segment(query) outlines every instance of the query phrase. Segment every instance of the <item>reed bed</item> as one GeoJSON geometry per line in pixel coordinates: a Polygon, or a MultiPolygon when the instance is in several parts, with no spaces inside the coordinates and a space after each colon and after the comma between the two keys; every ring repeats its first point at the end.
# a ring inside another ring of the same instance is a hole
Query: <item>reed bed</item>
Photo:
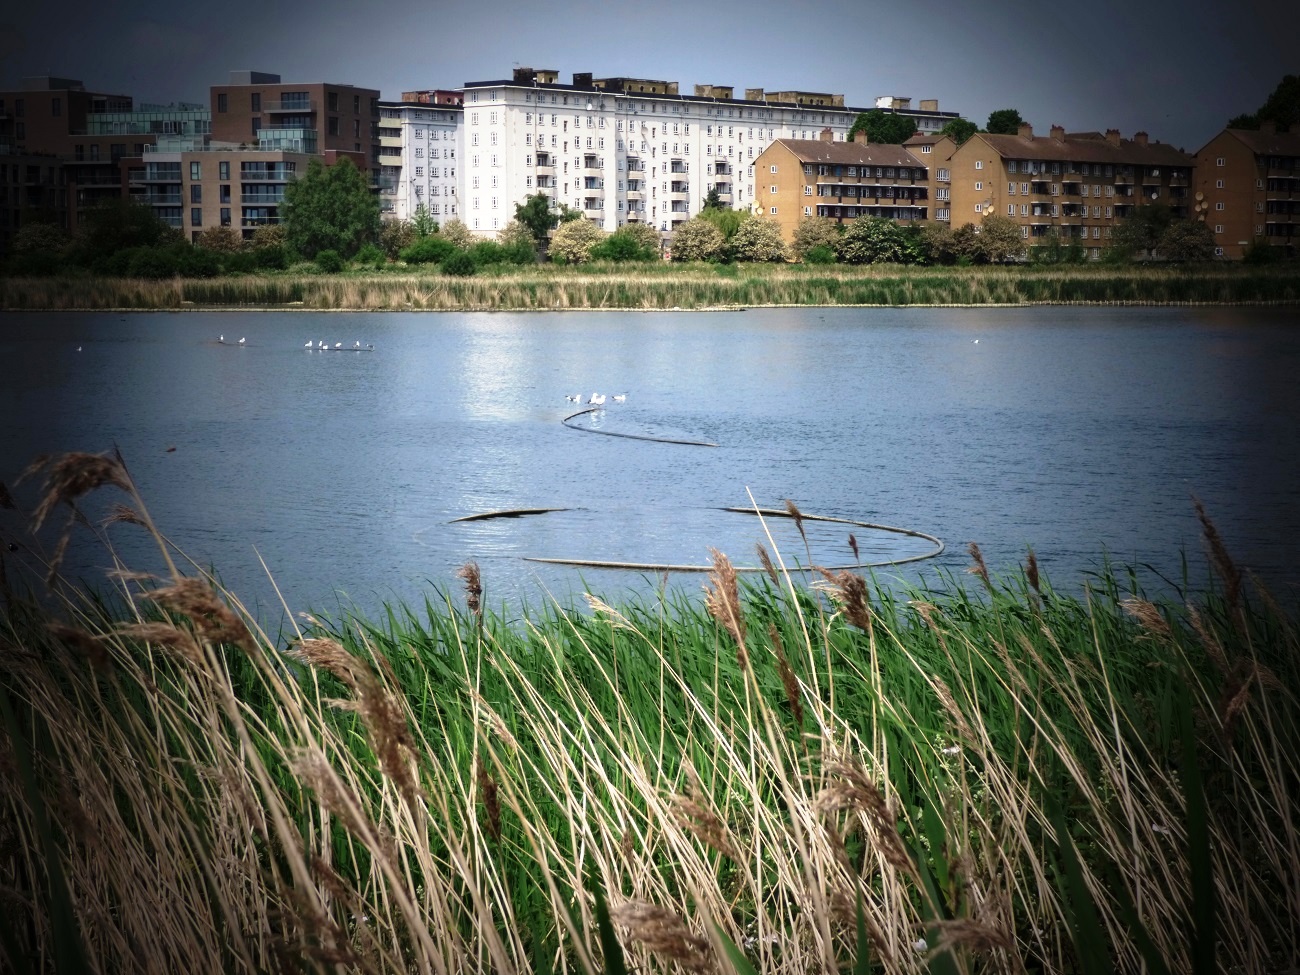
{"type": "Polygon", "coordinates": [[[100,487],[126,493],[116,517],[154,535],[173,572],[159,580],[116,571],[116,595],[102,599],[54,580],[53,596],[38,601],[5,580],[1,650],[0,883],[7,921],[0,947],[6,969],[435,972],[932,972],[1293,971],[1300,962],[1300,763],[1295,622],[1236,568],[1208,517],[1202,520],[1219,587],[1178,605],[1147,602],[1120,571],[1100,574],[1082,598],[1055,592],[1030,558],[1017,576],[995,579],[972,546],[973,578],[901,596],[852,573],[829,574],[813,590],[793,585],[777,553],[760,553],[771,573],[743,585],[720,552],[702,597],[540,607],[514,626],[486,609],[477,566],[463,568],[464,599],[432,594],[423,606],[391,606],[382,619],[303,617],[295,633],[263,633],[233,594],[182,560],[153,525],[119,456],[71,455],[45,462],[37,523],[100,487]]]}
{"type": "Polygon", "coordinates": [[[0,279],[0,307],[11,310],[232,308],[237,307],[292,307],[313,310],[452,310],[685,309],[779,305],[967,305],[1049,303],[1294,303],[1300,300],[1300,277],[1293,269],[1214,265],[1200,268],[1117,266],[930,268],[889,266],[835,267],[791,265],[685,266],[659,263],[630,268],[616,264],[567,267],[498,268],[467,279],[434,273],[393,271],[334,275],[254,275],[215,279],[155,281],[92,278],[0,279]]]}

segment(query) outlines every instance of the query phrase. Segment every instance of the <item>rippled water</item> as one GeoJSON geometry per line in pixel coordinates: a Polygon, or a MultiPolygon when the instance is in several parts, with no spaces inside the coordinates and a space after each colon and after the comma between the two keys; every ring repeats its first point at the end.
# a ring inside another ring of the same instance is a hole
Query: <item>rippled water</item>
{"type": "MultiPolygon", "coordinates": [[[[585,585],[608,597],[656,585],[656,573],[572,569],[525,561],[530,557],[703,565],[711,546],[753,566],[755,541],[772,546],[759,519],[721,509],[794,502],[809,513],[920,530],[948,543],[943,557],[886,572],[910,580],[967,565],[966,543],[977,540],[994,569],[1015,566],[1029,544],[1057,586],[1074,586],[1107,555],[1178,577],[1182,552],[1201,562],[1192,495],[1203,499],[1234,553],[1283,591],[1296,580],[1300,485],[1300,312],[1274,309],[825,309],[708,313],[383,314],[307,313],[6,314],[0,317],[3,369],[0,479],[8,485],[35,454],[120,447],[160,527],[191,557],[212,565],[248,600],[275,607],[258,559],[264,559],[293,609],[334,607],[338,598],[372,610],[382,599],[420,599],[430,588],[455,589],[455,568],[470,558],[481,564],[490,602],[538,602],[548,591],[566,600],[585,585]],[[598,435],[560,423],[577,408],[564,397],[600,391],[629,398],[572,422],[595,430],[717,443],[708,448],[598,435]],[[529,517],[453,522],[474,513],[519,508],[566,509],[529,517]],[[308,352],[305,341],[374,344],[374,352],[308,352]]],[[[809,551],[788,520],[769,521],[776,548],[792,563],[850,564],[852,531],[864,562],[929,552],[926,541],[828,522],[809,525],[809,551]]],[[[109,534],[133,562],[145,558],[137,528],[116,524],[109,534]]],[[[104,565],[100,553],[80,544],[73,564],[104,565]]],[[[674,575],[675,584],[696,590],[701,578],[674,575]]],[[[29,506],[35,492],[26,485],[14,493],[29,506]]]]}

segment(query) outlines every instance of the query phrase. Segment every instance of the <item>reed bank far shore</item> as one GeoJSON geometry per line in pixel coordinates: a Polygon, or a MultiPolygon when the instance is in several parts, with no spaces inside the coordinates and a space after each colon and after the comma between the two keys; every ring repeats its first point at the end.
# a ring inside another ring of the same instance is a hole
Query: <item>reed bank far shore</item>
{"type": "Polygon", "coordinates": [[[0,279],[0,310],[225,310],[492,311],[615,309],[644,310],[691,310],[777,306],[969,306],[1048,304],[1300,304],[1300,268],[1293,266],[1259,268],[1236,265],[923,267],[885,266],[851,267],[754,264],[643,265],[630,272],[626,265],[505,268],[466,277],[410,270],[349,272],[337,274],[271,273],[218,278],[154,280],[81,276],[0,279]]]}

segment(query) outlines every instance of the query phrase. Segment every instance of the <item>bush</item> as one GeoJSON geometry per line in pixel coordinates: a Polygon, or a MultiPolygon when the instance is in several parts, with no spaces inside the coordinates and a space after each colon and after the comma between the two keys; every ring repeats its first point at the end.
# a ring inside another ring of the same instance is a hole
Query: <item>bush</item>
{"type": "Polygon", "coordinates": [[[207,250],[228,253],[242,250],[245,245],[239,232],[228,226],[218,226],[209,228],[199,233],[196,244],[199,247],[207,250]]]}
{"type": "Polygon", "coordinates": [[[551,259],[557,263],[568,263],[579,264],[587,262],[590,258],[592,249],[605,238],[603,232],[590,221],[584,218],[563,223],[555,230],[550,243],[549,252],[551,259]]]}
{"type": "Polygon", "coordinates": [[[854,264],[879,263],[907,263],[907,247],[903,231],[897,224],[888,219],[868,216],[858,218],[846,227],[839,248],[839,256],[844,262],[854,264]]]}
{"type": "Polygon", "coordinates": [[[401,260],[409,264],[438,264],[458,249],[441,235],[432,235],[421,239],[401,251],[399,256],[401,260]]]}
{"type": "Polygon", "coordinates": [[[225,274],[242,274],[253,273],[260,267],[258,253],[251,250],[225,254],[220,257],[220,271],[225,274]]]}
{"type": "Polygon", "coordinates": [[[437,236],[450,243],[454,248],[467,249],[478,239],[461,220],[452,219],[438,231],[437,236]]]}
{"type": "Polygon", "coordinates": [[[253,261],[255,267],[268,270],[284,270],[289,264],[287,249],[282,245],[256,246],[249,254],[253,261]]]}
{"type": "Polygon", "coordinates": [[[12,242],[13,251],[17,254],[46,253],[58,255],[67,249],[71,241],[67,233],[55,224],[43,222],[24,223],[15,233],[12,242]]]}
{"type": "Polygon", "coordinates": [[[380,269],[386,265],[387,258],[383,250],[378,246],[372,243],[366,243],[358,252],[354,260],[358,266],[380,269]]]}
{"type": "MultiPolygon", "coordinates": [[[[832,260],[841,235],[841,227],[835,222],[826,218],[809,216],[801,219],[796,226],[793,236],[792,250],[796,258],[808,261],[810,252],[818,247],[831,251],[832,260]]],[[[825,261],[811,263],[831,263],[825,261]]]]}
{"type": "Polygon", "coordinates": [[[813,247],[804,254],[803,259],[805,263],[815,265],[826,265],[836,263],[836,254],[833,248],[823,243],[813,247]]]}
{"type": "Polygon", "coordinates": [[[697,217],[685,222],[675,231],[671,240],[671,253],[673,261],[705,261],[716,260],[720,256],[725,241],[723,234],[714,223],[697,217]]]}
{"type": "Polygon", "coordinates": [[[14,253],[5,264],[5,275],[15,277],[45,277],[59,274],[64,268],[64,261],[58,253],[46,251],[27,251],[14,253]]]}
{"type": "Polygon", "coordinates": [[[315,258],[315,263],[322,273],[338,273],[344,270],[345,262],[339,253],[332,249],[326,249],[318,252],[315,258]]]}
{"type": "Polygon", "coordinates": [[[169,248],[144,246],[131,249],[127,251],[125,274],[129,277],[152,279],[163,279],[177,276],[180,270],[180,263],[177,253],[169,248]]]}
{"type": "Polygon", "coordinates": [[[1275,264],[1284,260],[1286,256],[1283,248],[1274,246],[1263,242],[1257,238],[1246,248],[1243,256],[1245,263],[1256,266],[1265,266],[1275,264]]]}
{"type": "Polygon", "coordinates": [[[619,229],[594,246],[590,252],[590,260],[606,260],[616,262],[645,262],[659,259],[657,246],[648,246],[636,234],[627,232],[629,227],[619,229]]]}
{"type": "MultiPolygon", "coordinates": [[[[222,273],[223,262],[216,252],[190,245],[180,245],[176,250],[177,271],[182,277],[197,278],[206,278],[215,277],[222,273]]],[[[242,253],[227,254],[227,258],[244,257],[242,253]]]]}
{"type": "Polygon", "coordinates": [[[466,251],[474,262],[476,269],[505,262],[504,253],[505,249],[495,241],[481,240],[469,247],[466,251]]]}
{"type": "Polygon", "coordinates": [[[471,276],[477,271],[477,266],[471,254],[463,250],[456,250],[441,261],[439,268],[445,274],[456,276],[471,276]]]}
{"type": "Polygon", "coordinates": [[[418,236],[413,225],[409,222],[404,220],[386,220],[381,225],[378,238],[380,247],[390,259],[397,259],[402,251],[416,243],[418,236]]]}
{"type": "Polygon", "coordinates": [[[786,249],[779,225],[774,221],[766,218],[756,217],[741,222],[729,240],[730,255],[737,261],[756,262],[777,262],[786,260],[786,249]]]}

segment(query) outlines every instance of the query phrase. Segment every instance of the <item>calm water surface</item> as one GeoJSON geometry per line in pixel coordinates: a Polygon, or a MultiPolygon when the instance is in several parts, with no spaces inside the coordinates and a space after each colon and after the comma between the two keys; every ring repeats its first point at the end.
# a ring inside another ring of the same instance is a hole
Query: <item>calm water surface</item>
{"type": "MultiPolygon", "coordinates": [[[[713,546],[750,565],[764,530],[757,520],[719,509],[794,500],[806,512],[917,529],[941,537],[949,547],[939,559],[883,571],[892,578],[932,580],[968,565],[967,543],[977,540],[994,569],[1014,568],[1030,545],[1058,588],[1076,586],[1108,556],[1178,578],[1184,550],[1199,569],[1201,548],[1190,498],[1202,498],[1234,554],[1293,601],[1300,530],[1300,313],[1294,309],[770,309],[731,313],[434,314],[8,314],[1,316],[0,480],[9,485],[36,454],[120,447],[157,523],[190,557],[211,564],[245,600],[277,613],[263,558],[293,611],[422,599],[431,590],[456,589],[455,568],[477,559],[492,603],[536,603],[551,593],[566,601],[586,587],[608,598],[655,587],[656,575],[542,566],[525,556],[703,564],[713,546]],[[628,395],[626,403],[575,421],[599,430],[715,442],[713,449],[597,435],[565,427],[569,394],[628,395]],[[567,510],[529,518],[451,523],[464,515],[535,506],[567,510]],[[305,341],[374,344],[373,353],[307,352],[305,341]]],[[[847,533],[854,530],[864,560],[926,552],[928,544],[868,530],[822,525],[809,534],[813,560],[825,565],[852,562],[847,533]]],[[[129,561],[152,565],[137,528],[118,524],[108,534],[129,561]]],[[[778,522],[775,543],[789,561],[808,562],[803,541],[778,522]]],[[[99,547],[78,543],[71,556],[78,571],[108,563],[99,547]]],[[[13,537],[17,516],[1,511],[0,530],[13,537]]],[[[35,487],[25,483],[14,495],[30,508],[35,487]]],[[[703,577],[678,576],[673,584],[696,590],[703,577]]]]}

